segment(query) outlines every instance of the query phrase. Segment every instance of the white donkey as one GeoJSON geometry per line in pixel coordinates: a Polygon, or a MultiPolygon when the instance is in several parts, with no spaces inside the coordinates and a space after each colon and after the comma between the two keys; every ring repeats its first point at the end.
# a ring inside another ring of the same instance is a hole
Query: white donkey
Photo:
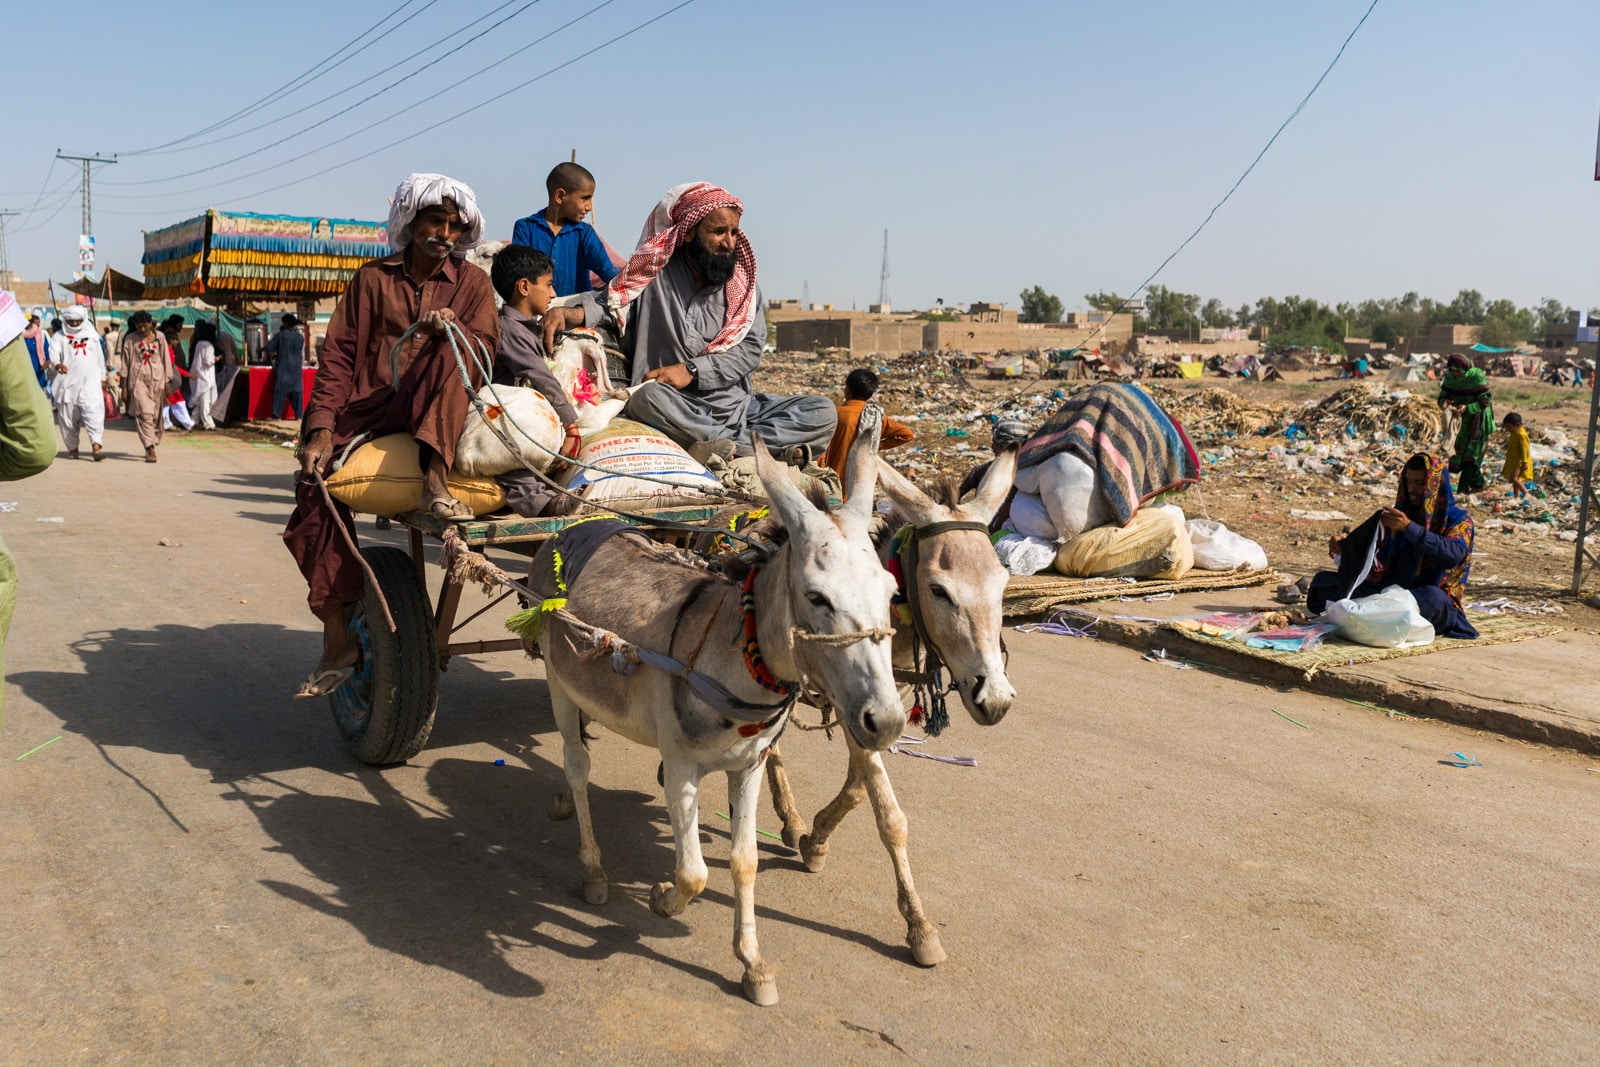
{"type": "MultiPolygon", "coordinates": [[[[959,504],[954,483],[943,486],[946,503],[937,502],[880,460],[880,482],[896,513],[877,535],[878,551],[884,567],[898,557],[914,626],[897,619],[893,651],[898,676],[905,679],[916,669],[913,640],[921,639],[943,662],[970,715],[981,725],[994,725],[1007,713],[1016,695],[1007,675],[1001,638],[1003,593],[1008,579],[988,539],[987,526],[1012,486],[1016,468],[1016,450],[1002,452],[987,471],[970,503],[959,504]],[[911,525],[910,551],[897,554],[894,534],[902,523],[911,525]]],[[[799,851],[809,872],[823,869],[830,835],[863,798],[870,798],[880,837],[892,860],[898,888],[898,906],[907,924],[907,940],[917,964],[932,967],[947,958],[939,936],[926,916],[912,878],[907,849],[908,823],[891,786],[880,752],[866,750],[846,731],[849,766],[846,780],[838,796],[820,811],[809,833],[797,809],[777,748],[767,762],[775,809],[784,823],[783,841],[799,851]]]]}
{"type": "Polygon", "coordinates": [[[848,504],[830,515],[807,501],[756,437],[757,471],[789,536],[768,563],[751,569],[742,585],[709,571],[704,560],[625,533],[600,540],[576,575],[567,572],[586,524],[578,525],[544,547],[534,562],[532,583],[555,612],[536,640],[545,661],[553,711],[563,739],[565,769],[578,822],[585,897],[592,905],[605,902],[609,887],[595,840],[587,794],[590,759],[581,734],[585,715],[636,742],[659,749],[676,849],[675,880],[656,884],[651,894],[651,909],[662,916],[676,916],[705,886],[707,874],[700,847],[697,796],[702,776],[720,770],[727,774],[731,824],[730,864],[735,909],[734,952],[744,965],[743,992],[757,1005],[777,1002],[775,978],[760,956],[755,931],[756,822],[761,761],[782,730],[801,687],[820,692],[846,713],[842,722],[853,743],[865,751],[883,751],[899,737],[907,720],[892,677],[890,608],[895,583],[879,563],[868,535],[876,467],[876,441],[865,435],[847,461],[848,504]],[[627,672],[629,656],[653,665],[627,672]]]}

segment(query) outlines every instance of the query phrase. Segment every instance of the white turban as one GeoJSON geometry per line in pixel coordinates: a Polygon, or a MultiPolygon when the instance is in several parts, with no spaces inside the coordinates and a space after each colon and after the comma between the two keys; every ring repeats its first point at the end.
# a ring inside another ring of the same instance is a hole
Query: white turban
{"type": "Polygon", "coordinates": [[[440,174],[417,173],[409,175],[396,189],[392,199],[387,224],[388,239],[392,248],[399,252],[412,242],[412,223],[419,211],[440,204],[447,199],[453,201],[459,210],[464,226],[462,235],[452,254],[462,256],[481,242],[484,227],[473,190],[465,184],[440,174]]]}

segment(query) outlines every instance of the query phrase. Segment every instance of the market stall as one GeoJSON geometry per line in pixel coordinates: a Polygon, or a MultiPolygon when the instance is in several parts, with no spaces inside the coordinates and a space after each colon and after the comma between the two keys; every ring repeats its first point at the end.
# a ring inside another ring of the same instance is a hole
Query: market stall
{"type": "MultiPolygon", "coordinates": [[[[310,326],[315,316],[314,301],[340,295],[356,269],[370,260],[390,253],[385,222],[376,221],[227,212],[210,209],[204,214],[169,227],[145,233],[144,270],[146,300],[197,298],[217,308],[227,307],[246,322],[243,348],[249,363],[266,338],[265,324],[252,324],[253,311],[247,304],[294,303],[304,326],[307,356],[314,352],[310,326]],[[247,330],[257,325],[254,345],[247,330]]],[[[273,418],[274,371],[270,366],[250,365],[240,382],[247,387],[234,389],[228,412],[232,417],[273,418]]],[[[309,399],[316,368],[308,366],[304,369],[303,396],[309,399]]]]}

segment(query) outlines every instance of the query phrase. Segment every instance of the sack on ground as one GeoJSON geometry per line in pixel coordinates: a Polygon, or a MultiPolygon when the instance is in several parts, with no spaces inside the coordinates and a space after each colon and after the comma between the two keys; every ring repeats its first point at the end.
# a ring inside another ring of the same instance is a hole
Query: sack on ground
{"type": "Polygon", "coordinates": [[[1053,542],[1059,538],[1040,497],[1029,493],[1018,492],[1013,496],[1008,517],[1002,528],[1022,536],[1053,542]]]}
{"type": "Polygon", "coordinates": [[[1097,489],[1095,470],[1076,454],[1061,452],[1028,470],[1038,470],[1038,492],[1058,539],[1067,543],[1086,530],[1102,526],[1115,521],[1111,509],[1097,489]]]}
{"type": "Polygon", "coordinates": [[[468,476],[489,477],[520,469],[546,471],[558,453],[564,437],[564,430],[550,402],[536,389],[502,385],[487,385],[477,393],[480,404],[470,405],[455,461],[455,469],[468,476]],[[507,439],[517,448],[515,454],[506,444],[507,439]]]}
{"type": "Polygon", "coordinates": [[[1193,548],[1194,566],[1199,569],[1217,571],[1231,571],[1246,565],[1252,569],[1266,568],[1268,562],[1264,549],[1257,543],[1227,529],[1222,522],[1197,518],[1186,524],[1193,548]]]}
{"type": "Polygon", "coordinates": [[[1432,624],[1421,615],[1414,594],[1401,586],[1390,586],[1371,596],[1337,601],[1328,605],[1326,611],[1327,620],[1336,626],[1340,636],[1357,643],[1377,647],[1400,648],[1431,643],[1436,635],[1432,624]]]}
{"type": "Polygon", "coordinates": [[[576,467],[565,487],[592,502],[610,504],[626,501],[636,506],[665,506],[706,501],[708,494],[696,490],[702,488],[715,493],[722,489],[719,480],[675,443],[648,426],[625,419],[614,419],[605,427],[584,437],[578,460],[592,467],[576,467]]]}
{"type": "MultiPolygon", "coordinates": [[[[400,433],[379,438],[361,445],[352,452],[339,469],[325,479],[331,496],[355,511],[375,515],[392,515],[420,509],[423,481],[416,440],[408,434],[400,433]]],[[[504,490],[491,478],[466,476],[453,469],[447,476],[447,486],[452,495],[479,515],[500,509],[505,503],[504,490]]]]}
{"type": "Polygon", "coordinates": [[[1001,537],[995,543],[995,549],[1001,565],[1011,574],[1017,576],[1029,576],[1050,567],[1055,558],[1057,550],[1053,540],[1044,540],[1011,533],[1001,537]]]}
{"type": "Polygon", "coordinates": [[[1146,579],[1172,580],[1183,577],[1193,567],[1193,549],[1180,513],[1175,508],[1155,507],[1140,509],[1126,527],[1108,525],[1085,531],[1061,548],[1056,560],[1056,569],[1063,574],[1080,577],[1130,577],[1146,579]]]}

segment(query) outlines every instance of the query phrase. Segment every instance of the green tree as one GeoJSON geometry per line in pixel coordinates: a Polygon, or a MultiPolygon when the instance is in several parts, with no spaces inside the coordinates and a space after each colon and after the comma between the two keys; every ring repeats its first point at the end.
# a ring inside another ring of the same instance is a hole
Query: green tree
{"type": "Polygon", "coordinates": [[[1382,344],[1390,346],[1396,345],[1403,334],[1398,319],[1392,316],[1382,316],[1373,322],[1368,332],[1369,339],[1376,344],[1382,344]]]}
{"type": "Polygon", "coordinates": [[[1064,309],[1062,302],[1058,297],[1043,290],[1041,286],[1036,285],[1031,289],[1021,292],[1021,308],[1018,321],[1026,323],[1044,323],[1061,321],[1064,309]]]}
{"type": "Polygon", "coordinates": [[[1536,326],[1537,334],[1541,337],[1551,325],[1566,322],[1567,307],[1565,302],[1545,296],[1533,310],[1536,320],[1536,326]]]}
{"type": "Polygon", "coordinates": [[[1200,312],[1201,320],[1206,327],[1226,327],[1234,325],[1232,313],[1225,307],[1219,299],[1213,297],[1205,302],[1200,312]]]}
{"type": "Polygon", "coordinates": [[[1479,343],[1492,347],[1501,348],[1514,347],[1520,340],[1513,324],[1505,319],[1495,315],[1488,315],[1479,327],[1479,343]]]}
{"type": "Polygon", "coordinates": [[[1104,291],[1100,292],[1085,294],[1084,299],[1089,308],[1098,311],[1113,312],[1121,306],[1124,299],[1114,293],[1104,291]]]}
{"type": "Polygon", "coordinates": [[[1480,291],[1474,290],[1460,290],[1453,301],[1443,310],[1447,318],[1439,321],[1452,324],[1469,325],[1479,325],[1484,321],[1487,311],[1484,299],[1480,291]]]}
{"type": "Polygon", "coordinates": [[[1196,294],[1187,294],[1175,291],[1159,285],[1153,285],[1147,291],[1147,314],[1152,328],[1161,330],[1198,329],[1200,322],[1198,315],[1202,299],[1196,294]]]}

